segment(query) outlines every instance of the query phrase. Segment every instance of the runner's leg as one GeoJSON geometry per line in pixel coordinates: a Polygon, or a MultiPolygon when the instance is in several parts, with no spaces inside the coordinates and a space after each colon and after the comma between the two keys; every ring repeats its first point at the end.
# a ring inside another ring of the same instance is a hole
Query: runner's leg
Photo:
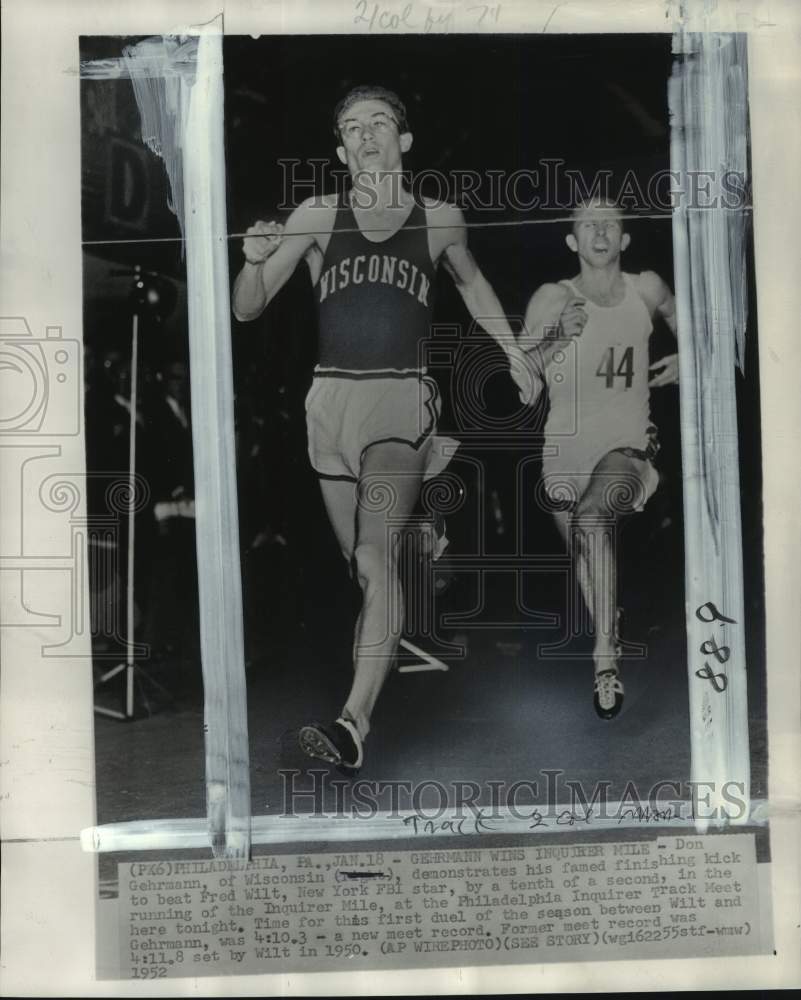
{"type": "MultiPolygon", "coordinates": [[[[353,558],[355,543],[357,497],[357,485],[354,481],[324,479],[320,478],[320,485],[328,516],[351,574],[353,574],[353,558]]],[[[361,610],[354,631],[353,659],[354,665],[356,660],[356,637],[360,633],[361,621],[361,610]]]]}
{"type": "Polygon", "coordinates": [[[606,455],[597,465],[571,519],[569,533],[576,569],[595,633],[594,656],[596,673],[615,666],[617,592],[617,530],[620,517],[640,506],[646,491],[650,470],[648,462],[614,450],[606,455]]]}
{"type": "Polygon", "coordinates": [[[344,557],[349,564],[352,560],[355,541],[356,519],[356,483],[352,481],[320,478],[320,486],[327,514],[344,557]]]}
{"type": "Polygon", "coordinates": [[[354,722],[362,738],[367,735],[371,713],[394,658],[403,628],[403,595],[398,569],[398,542],[401,531],[413,512],[419,497],[426,458],[426,448],[415,449],[405,443],[386,442],[373,445],[366,450],[363,459],[356,517],[356,538],[354,560],[357,576],[363,595],[363,604],[355,638],[354,680],[343,714],[354,722]]]}

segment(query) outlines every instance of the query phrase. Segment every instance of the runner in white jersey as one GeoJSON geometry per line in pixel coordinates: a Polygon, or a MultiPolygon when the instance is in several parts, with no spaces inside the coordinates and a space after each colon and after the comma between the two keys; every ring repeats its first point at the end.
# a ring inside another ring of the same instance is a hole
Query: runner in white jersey
{"type": "Polygon", "coordinates": [[[648,344],[654,315],[659,313],[675,335],[674,297],[665,282],[652,271],[634,275],[621,272],[620,257],[631,241],[616,207],[600,198],[576,210],[566,245],[578,256],[580,271],[575,278],[541,286],[529,302],[521,345],[538,363],[542,378],[531,404],[546,386],[551,406],[546,420],[543,471],[544,488],[554,504],[557,524],[574,557],[577,574],[594,633],[594,705],[601,718],[614,718],[622,706],[624,692],[619,667],[619,647],[616,631],[617,601],[616,525],[622,515],[642,509],[660,481],[652,460],[658,448],[649,408],[649,388],[678,382],[678,359],[675,353],[649,366],[648,344]]]}

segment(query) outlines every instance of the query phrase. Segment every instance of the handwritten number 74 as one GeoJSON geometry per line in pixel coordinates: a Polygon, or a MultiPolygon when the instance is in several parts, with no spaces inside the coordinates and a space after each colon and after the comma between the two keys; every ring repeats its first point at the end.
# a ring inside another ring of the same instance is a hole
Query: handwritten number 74
{"type": "Polygon", "coordinates": [[[468,8],[468,14],[477,11],[481,11],[477,22],[480,26],[485,19],[497,23],[499,19],[501,8],[501,4],[495,5],[479,5],[468,8]]]}

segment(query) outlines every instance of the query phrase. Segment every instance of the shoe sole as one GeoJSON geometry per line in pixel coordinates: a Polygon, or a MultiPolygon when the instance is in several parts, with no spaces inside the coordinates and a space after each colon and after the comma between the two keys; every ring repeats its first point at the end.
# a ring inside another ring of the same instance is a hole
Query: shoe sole
{"type": "Polygon", "coordinates": [[[596,714],[604,721],[608,721],[616,717],[621,712],[623,703],[625,699],[625,691],[619,693],[619,695],[614,706],[610,708],[604,708],[600,706],[597,693],[594,694],[593,703],[596,714]]]}
{"type": "Polygon", "coordinates": [[[611,709],[602,709],[594,698],[594,706],[596,714],[599,718],[605,721],[609,721],[615,718],[620,714],[624,700],[622,695],[617,705],[611,709]]]}
{"type": "Polygon", "coordinates": [[[340,752],[328,737],[321,731],[313,726],[304,726],[298,734],[299,745],[303,753],[312,758],[322,760],[335,766],[344,776],[353,776],[359,773],[361,765],[356,765],[344,761],[340,752]]]}
{"type": "Polygon", "coordinates": [[[343,763],[341,754],[326,735],[313,726],[304,726],[299,733],[299,742],[301,750],[308,756],[338,765],[343,763]]]}

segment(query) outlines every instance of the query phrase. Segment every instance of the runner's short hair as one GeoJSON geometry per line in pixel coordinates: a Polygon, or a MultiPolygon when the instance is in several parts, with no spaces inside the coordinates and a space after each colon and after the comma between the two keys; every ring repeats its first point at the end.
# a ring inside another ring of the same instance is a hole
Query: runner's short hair
{"type": "Polygon", "coordinates": [[[589,210],[595,207],[612,210],[619,212],[621,228],[623,231],[627,231],[627,226],[626,211],[617,199],[603,194],[579,198],[573,201],[570,212],[571,218],[571,229],[583,211],[589,210]]]}
{"type": "Polygon", "coordinates": [[[382,86],[376,85],[360,85],[351,89],[338,103],[333,113],[333,129],[336,139],[340,138],[339,122],[347,110],[358,102],[368,100],[379,100],[387,104],[392,110],[397,121],[399,133],[409,132],[406,109],[404,104],[396,93],[382,86]]]}

